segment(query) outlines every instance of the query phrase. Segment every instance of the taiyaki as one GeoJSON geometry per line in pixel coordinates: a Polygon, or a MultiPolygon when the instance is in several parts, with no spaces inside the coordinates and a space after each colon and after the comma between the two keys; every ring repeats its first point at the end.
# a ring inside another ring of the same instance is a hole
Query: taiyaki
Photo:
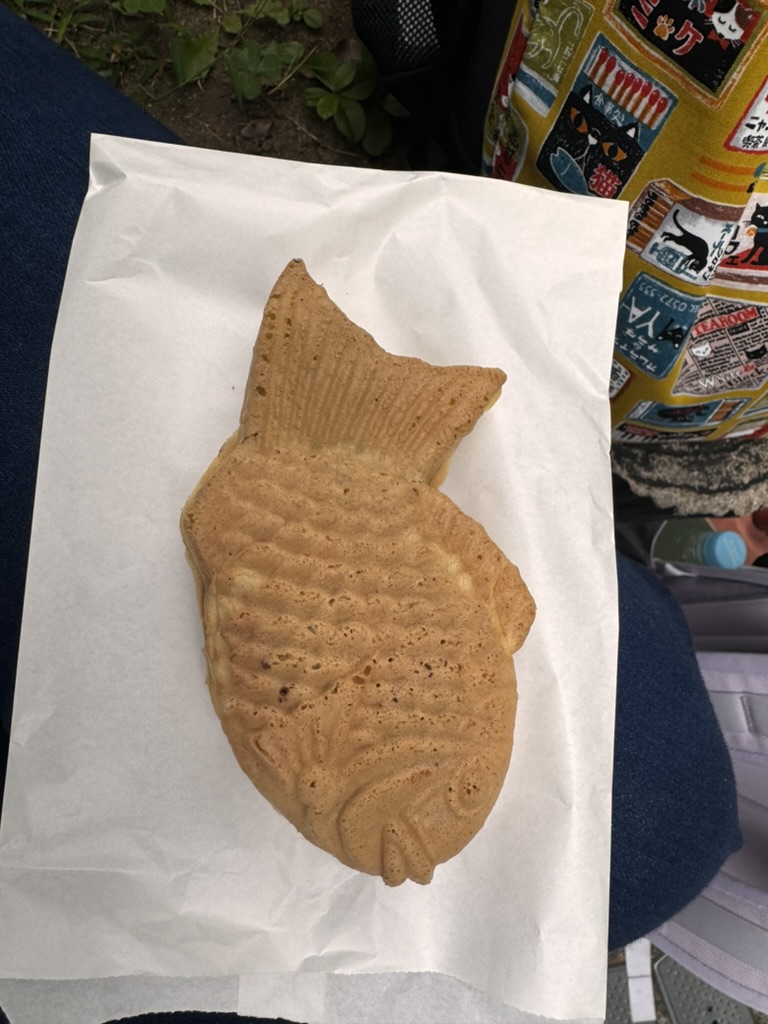
{"type": "Polygon", "coordinates": [[[387,885],[430,881],[435,867],[460,852],[484,824],[504,781],[511,755],[517,696],[512,654],[522,645],[535,615],[534,603],[519,573],[481,527],[435,487],[451,453],[501,391],[503,371],[469,366],[440,367],[385,352],[366,331],[352,323],[296,259],[281,274],[267,302],[255,345],[238,430],[224,445],[183,508],[180,526],[199,591],[211,699],[238,763],[264,797],[312,842],[354,870],[381,876],[387,885]]]}

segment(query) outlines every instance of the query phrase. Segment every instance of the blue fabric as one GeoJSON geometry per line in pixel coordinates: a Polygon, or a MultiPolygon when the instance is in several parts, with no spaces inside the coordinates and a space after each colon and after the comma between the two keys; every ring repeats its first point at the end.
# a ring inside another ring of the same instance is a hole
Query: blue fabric
{"type": "Polygon", "coordinates": [[[94,132],[173,142],[176,137],[67,53],[0,4],[0,316],[0,527],[0,673],[2,725],[7,729],[11,708],[10,680],[14,677],[21,612],[19,596],[23,591],[40,430],[50,348],[70,244],[88,183],[89,133],[94,132]]]}
{"type": "MultiPolygon", "coordinates": [[[[0,5],[0,265],[3,279],[0,294],[0,677],[3,733],[7,744],[41,421],[49,354],[70,243],[87,185],[89,133],[96,132],[173,142],[174,136],[84,67],[0,5]]],[[[727,855],[740,844],[736,815],[735,789],[729,759],[702,681],[682,613],[664,586],[639,565],[619,556],[620,634],[611,883],[610,944],[612,949],[640,936],[672,916],[710,881],[727,855]]]]}
{"type": "Polygon", "coordinates": [[[644,567],[620,555],[618,561],[620,631],[614,769],[609,944],[613,950],[643,935],[682,909],[710,882],[726,858],[741,846],[732,763],[700,672],[684,615],[664,584],[644,567]]]}

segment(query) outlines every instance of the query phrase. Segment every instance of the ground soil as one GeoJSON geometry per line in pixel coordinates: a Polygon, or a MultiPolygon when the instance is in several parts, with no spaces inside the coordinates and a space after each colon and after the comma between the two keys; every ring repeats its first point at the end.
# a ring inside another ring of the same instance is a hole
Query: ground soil
{"type": "MultiPolygon", "coordinates": [[[[257,100],[237,104],[224,67],[217,66],[204,81],[179,89],[164,90],[161,83],[149,90],[152,95],[142,98],[145,109],[190,145],[309,162],[395,169],[407,167],[403,139],[405,125],[397,123],[396,142],[382,156],[370,157],[360,147],[346,141],[331,122],[323,122],[306,103],[303,94],[310,81],[299,73],[283,87],[273,92],[265,91],[257,100]]],[[[295,24],[290,25],[290,38],[303,40],[308,47],[337,50],[347,54],[360,44],[355,34],[349,0],[313,0],[313,4],[323,15],[322,29],[314,31],[295,24]]],[[[199,31],[206,31],[206,8],[199,8],[199,31]]],[[[280,31],[265,24],[264,31],[267,35],[280,31]]],[[[125,91],[132,91],[131,82],[125,82],[125,91]]]]}

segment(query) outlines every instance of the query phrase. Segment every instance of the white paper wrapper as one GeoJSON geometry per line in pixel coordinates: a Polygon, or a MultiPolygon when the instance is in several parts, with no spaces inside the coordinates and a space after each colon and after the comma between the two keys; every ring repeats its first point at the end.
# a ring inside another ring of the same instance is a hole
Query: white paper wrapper
{"type": "Polygon", "coordinates": [[[0,984],[0,1005],[10,993],[20,1023],[38,1024],[25,1000],[50,998],[65,1016],[70,980],[121,977],[122,1014],[160,1008],[145,1002],[153,981],[174,992],[172,979],[197,979],[194,996],[178,994],[180,1009],[212,984],[218,1008],[322,1022],[456,1021],[513,1021],[532,1014],[561,1019],[600,1019],[604,1009],[617,610],[610,488],[608,385],[626,222],[625,204],[548,193],[498,182],[433,173],[395,173],[289,163],[101,136],[93,138],[90,188],[75,237],[55,336],[46,406],[0,855],[0,975],[58,982],[0,984]],[[509,376],[501,398],[459,448],[444,490],[518,563],[538,606],[537,620],[517,660],[520,697],[515,749],[505,787],[484,829],[458,857],[438,868],[431,885],[387,889],[380,880],[353,872],[307,842],[262,799],[235,763],[207,696],[194,588],[178,530],[179,509],[213,456],[236,426],[254,340],[268,291],[289,259],[299,256],[347,314],[390,351],[436,362],[501,366],[509,376]]]}

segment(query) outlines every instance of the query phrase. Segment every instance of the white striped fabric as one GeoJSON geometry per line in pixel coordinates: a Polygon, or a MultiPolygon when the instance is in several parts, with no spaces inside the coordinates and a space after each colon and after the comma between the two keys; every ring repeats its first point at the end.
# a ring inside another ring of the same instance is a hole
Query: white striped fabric
{"type": "Polygon", "coordinates": [[[728,859],[712,883],[680,913],[649,936],[652,943],[706,983],[747,1006],[768,1013],[768,654],[699,652],[701,670],[732,757],[738,790],[740,823],[745,842],[744,847],[728,859]]]}

